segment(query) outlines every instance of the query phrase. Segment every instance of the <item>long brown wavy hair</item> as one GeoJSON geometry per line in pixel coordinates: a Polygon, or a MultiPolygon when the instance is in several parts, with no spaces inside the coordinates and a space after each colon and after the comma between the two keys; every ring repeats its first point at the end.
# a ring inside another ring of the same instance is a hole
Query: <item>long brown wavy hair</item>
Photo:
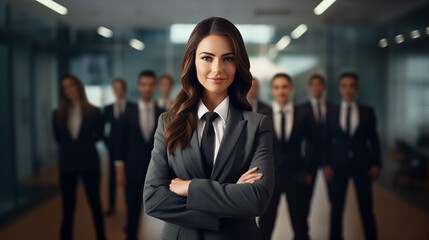
{"type": "Polygon", "coordinates": [[[190,36],[182,59],[180,80],[182,88],[174,100],[171,108],[165,116],[164,120],[168,123],[163,136],[169,154],[173,154],[177,147],[181,149],[189,145],[193,132],[196,127],[196,120],[194,116],[198,102],[203,93],[204,89],[197,79],[195,61],[196,50],[201,40],[209,35],[213,34],[227,37],[233,45],[237,70],[232,83],[228,89],[228,93],[231,103],[237,108],[251,111],[251,106],[245,97],[251,86],[252,76],[249,70],[250,64],[247,52],[241,35],[237,28],[229,21],[223,18],[215,17],[211,17],[202,21],[195,27],[190,36]]]}
{"type": "Polygon", "coordinates": [[[87,98],[83,83],[79,79],[79,78],[74,75],[70,74],[65,74],[61,79],[59,84],[58,93],[58,108],[55,114],[56,120],[59,125],[64,124],[67,113],[71,106],[71,102],[65,95],[64,90],[62,86],[63,82],[67,79],[70,79],[78,90],[82,112],[82,117],[86,117],[90,115],[94,107],[90,104],[87,98]]]}

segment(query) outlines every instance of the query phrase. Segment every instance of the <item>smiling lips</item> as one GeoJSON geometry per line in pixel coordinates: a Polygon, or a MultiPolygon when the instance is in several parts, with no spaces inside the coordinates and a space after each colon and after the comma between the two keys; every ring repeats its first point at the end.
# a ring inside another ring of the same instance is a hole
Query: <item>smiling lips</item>
{"type": "Polygon", "coordinates": [[[227,81],[227,78],[219,77],[209,77],[208,80],[213,83],[218,84],[219,84],[225,81],[226,79],[227,81]]]}

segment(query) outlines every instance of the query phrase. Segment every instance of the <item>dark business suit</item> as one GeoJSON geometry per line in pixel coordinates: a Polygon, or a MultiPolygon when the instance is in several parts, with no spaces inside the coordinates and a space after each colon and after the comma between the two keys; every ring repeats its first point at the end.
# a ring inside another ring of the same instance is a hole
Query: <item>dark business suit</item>
{"type": "MultiPolygon", "coordinates": [[[[115,155],[116,157],[115,151],[117,148],[115,145],[117,137],[119,138],[120,123],[123,113],[121,113],[118,119],[115,118],[114,113],[114,103],[105,107],[103,117],[104,115],[104,122],[103,126],[109,125],[110,129],[108,135],[104,139],[106,144],[109,151],[109,170],[110,168],[109,177],[109,207],[113,210],[115,207],[116,185],[115,169],[114,167],[115,155]]],[[[130,104],[129,102],[126,102],[125,110],[126,112],[130,104]]]]}
{"type": "Polygon", "coordinates": [[[270,116],[272,115],[272,111],[271,107],[264,103],[258,100],[257,105],[257,112],[265,115],[270,116]]]}
{"type": "Polygon", "coordinates": [[[78,177],[82,178],[85,189],[94,219],[98,239],[105,239],[104,230],[99,193],[100,177],[99,157],[95,148],[95,143],[102,138],[102,117],[99,109],[94,107],[89,116],[82,116],[82,120],[81,125],[77,139],[73,139],[68,128],[68,115],[65,116],[63,123],[58,123],[54,111],[53,118],[53,128],[56,142],[58,143],[59,149],[60,183],[61,191],[63,199],[63,220],[61,230],[61,239],[72,239],[72,235],[74,212],[76,200],[76,192],[78,177]]]}
{"type": "MultiPolygon", "coordinates": [[[[315,179],[316,181],[318,169],[322,166],[324,141],[323,143],[324,138],[326,122],[326,117],[330,110],[334,106],[330,102],[326,102],[326,107],[325,118],[321,121],[317,121],[318,117],[315,116],[311,102],[308,101],[301,105],[302,108],[309,112],[310,116],[310,122],[314,127],[312,128],[318,136],[319,141],[315,143],[317,146],[313,146],[312,142],[308,142],[305,147],[306,157],[309,161],[315,164],[312,168],[311,174],[313,178],[313,181],[309,189],[308,204],[310,209],[311,201],[314,189],[315,179]],[[319,152],[316,151],[319,150],[319,152]]],[[[328,184],[328,195],[329,199],[331,198],[330,193],[330,188],[328,184]]]]}
{"type": "MultiPolygon", "coordinates": [[[[272,232],[274,227],[277,214],[277,210],[280,198],[282,193],[286,193],[287,202],[289,209],[290,217],[295,236],[295,239],[308,239],[307,206],[306,201],[309,187],[306,182],[306,175],[312,172],[315,164],[308,161],[302,154],[301,146],[304,141],[316,141],[317,137],[314,133],[313,127],[310,123],[309,118],[309,114],[306,110],[299,107],[294,107],[293,114],[293,126],[289,138],[286,143],[282,142],[274,135],[274,152],[275,172],[276,176],[274,192],[269,206],[266,212],[259,218],[259,225],[262,239],[271,239],[272,232]]],[[[274,120],[273,112],[271,109],[270,116],[274,120]]]]}
{"type": "Polygon", "coordinates": [[[129,103],[125,112],[122,117],[122,121],[120,126],[118,141],[117,145],[118,147],[116,160],[121,160],[124,162],[126,175],[126,191],[127,213],[127,238],[135,240],[137,232],[142,204],[144,181],[151,156],[151,152],[153,148],[153,144],[154,140],[153,136],[155,132],[157,120],[163,111],[155,105],[154,108],[154,127],[149,141],[146,141],[143,136],[140,125],[139,112],[138,104],[129,103]]]}
{"type": "Polygon", "coordinates": [[[372,208],[372,184],[368,174],[370,167],[374,165],[381,167],[381,156],[379,139],[376,130],[376,121],[375,114],[372,108],[358,104],[359,120],[359,124],[356,130],[352,136],[344,132],[340,126],[340,106],[334,107],[328,115],[327,124],[326,145],[326,151],[325,166],[331,166],[334,171],[334,176],[331,185],[332,190],[331,211],[331,239],[342,239],[342,220],[345,201],[345,197],[349,178],[353,178],[364,228],[366,239],[377,239],[375,220],[372,208]]]}
{"type": "Polygon", "coordinates": [[[237,108],[230,104],[224,134],[214,166],[210,176],[206,173],[201,155],[196,129],[190,141],[190,145],[182,149],[177,149],[172,155],[168,154],[163,138],[166,122],[161,115],[155,135],[155,143],[149,168],[145,183],[144,198],[147,213],[166,222],[162,234],[162,239],[195,240],[220,240],[259,239],[259,233],[254,217],[261,215],[268,205],[273,190],[274,176],[272,153],[272,132],[271,122],[266,116],[237,108]],[[175,178],[192,181],[189,186],[188,197],[182,197],[169,190],[169,181],[175,178]],[[241,175],[252,167],[258,167],[260,172],[264,174],[262,179],[257,181],[253,184],[236,184],[241,175]]]}

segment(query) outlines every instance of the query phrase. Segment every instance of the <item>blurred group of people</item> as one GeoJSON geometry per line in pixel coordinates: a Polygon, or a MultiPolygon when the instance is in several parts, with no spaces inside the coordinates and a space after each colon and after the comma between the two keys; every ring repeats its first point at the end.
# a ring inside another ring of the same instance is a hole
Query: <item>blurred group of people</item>
{"type": "MultiPolygon", "coordinates": [[[[258,81],[254,78],[247,96],[253,111],[269,116],[273,124],[273,146],[275,169],[275,188],[269,207],[259,219],[259,226],[262,239],[271,239],[277,213],[280,196],[285,192],[295,240],[310,239],[308,221],[311,200],[318,169],[322,168],[326,179],[331,207],[330,224],[330,239],[342,239],[342,220],[348,183],[351,177],[354,182],[366,239],[377,239],[377,234],[372,199],[372,182],[378,178],[381,166],[380,145],[376,130],[376,118],[372,108],[356,102],[355,97],[359,89],[359,79],[356,73],[342,73],[338,84],[342,102],[335,104],[327,101],[324,94],[326,86],[324,76],[314,74],[308,81],[310,99],[303,104],[297,105],[290,99],[294,89],[292,78],[287,73],[278,73],[271,79],[270,88],[274,100],[271,107],[258,100],[258,81]]],[[[75,206],[77,179],[81,176],[92,212],[98,239],[105,239],[103,216],[100,201],[100,169],[99,158],[95,148],[95,141],[104,140],[109,151],[110,164],[109,197],[109,210],[104,214],[108,216],[115,214],[116,184],[125,187],[127,210],[127,222],[125,227],[128,239],[136,239],[137,235],[142,204],[144,182],[151,156],[158,117],[172,106],[170,95],[174,82],[170,75],[161,76],[158,82],[155,74],[152,70],[141,71],[138,77],[137,89],[140,95],[137,104],[126,100],[127,84],[123,79],[115,79],[112,84],[116,100],[113,104],[106,106],[103,111],[93,106],[88,102],[82,82],[75,75],[65,75],[60,81],[58,109],[53,113],[53,122],[55,138],[59,145],[60,161],[60,181],[63,200],[63,219],[60,239],[72,239],[72,227],[75,206]],[[158,84],[161,93],[157,101],[153,100],[158,84]]]]}

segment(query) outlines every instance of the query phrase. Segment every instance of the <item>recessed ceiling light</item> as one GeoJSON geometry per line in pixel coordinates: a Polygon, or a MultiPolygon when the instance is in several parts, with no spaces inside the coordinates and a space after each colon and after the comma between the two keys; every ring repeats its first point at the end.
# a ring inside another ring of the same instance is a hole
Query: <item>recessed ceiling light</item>
{"type": "Polygon", "coordinates": [[[384,48],[388,46],[388,40],[386,38],[382,38],[384,39],[379,40],[379,46],[382,48],[384,48]]]}
{"type": "Polygon", "coordinates": [[[292,31],[291,36],[293,39],[297,39],[303,35],[307,30],[308,28],[306,24],[300,24],[297,28],[292,31]]]}
{"type": "Polygon", "coordinates": [[[62,15],[66,15],[68,11],[65,7],[52,0],[35,0],[38,2],[49,8],[58,13],[62,15]]]}
{"type": "Polygon", "coordinates": [[[291,40],[292,39],[288,36],[287,35],[283,36],[276,44],[275,47],[278,51],[282,51],[283,50],[290,44],[291,40]]]}
{"type": "Polygon", "coordinates": [[[129,45],[137,50],[141,50],[140,51],[144,49],[145,48],[145,44],[139,40],[135,39],[132,39],[129,41],[129,45]]]}
{"type": "Polygon", "coordinates": [[[429,35],[429,27],[426,27],[426,34],[429,35]]]}
{"type": "Polygon", "coordinates": [[[100,27],[98,28],[97,29],[97,33],[104,37],[109,38],[111,38],[113,35],[113,31],[105,27],[100,27]]]}
{"type": "Polygon", "coordinates": [[[422,35],[421,34],[419,30],[413,30],[410,34],[411,38],[414,39],[418,38],[422,35]]]}
{"type": "Polygon", "coordinates": [[[320,15],[328,9],[336,0],[324,0],[318,4],[314,9],[314,14],[316,15],[320,15]]]}
{"type": "Polygon", "coordinates": [[[398,34],[400,35],[395,36],[395,41],[398,45],[399,44],[405,41],[405,39],[403,35],[402,34],[398,34]]]}

